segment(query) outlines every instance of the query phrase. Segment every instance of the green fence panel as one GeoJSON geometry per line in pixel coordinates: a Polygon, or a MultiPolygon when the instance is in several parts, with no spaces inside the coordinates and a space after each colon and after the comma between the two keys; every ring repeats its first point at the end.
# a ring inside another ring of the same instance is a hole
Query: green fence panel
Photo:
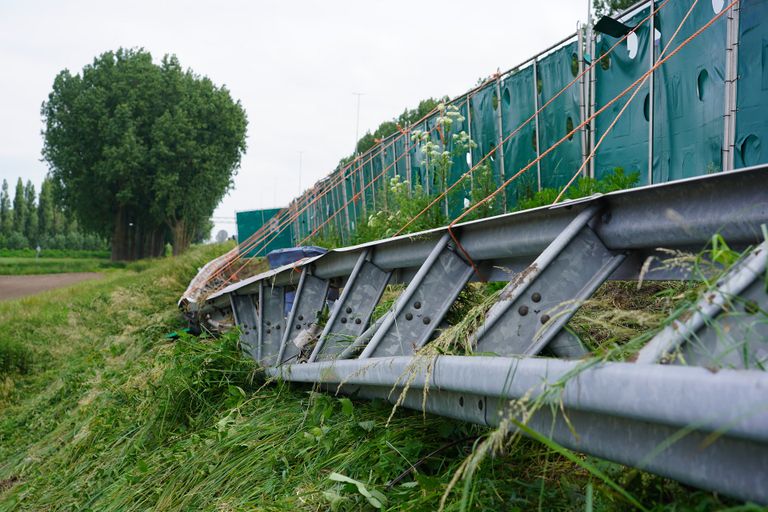
{"type": "Polygon", "coordinates": [[[245,257],[259,257],[264,256],[272,250],[290,247],[294,245],[290,229],[285,229],[278,233],[278,219],[274,217],[281,210],[276,208],[271,209],[267,209],[237,212],[236,216],[238,235],[238,243],[241,244],[249,238],[266,224],[271,224],[269,230],[267,240],[272,240],[266,245],[261,243],[250,246],[243,247],[246,251],[241,254],[245,257]]]}
{"type": "Polygon", "coordinates": [[[398,134],[395,139],[392,147],[394,162],[395,160],[395,172],[402,182],[407,180],[407,163],[406,152],[408,140],[408,136],[405,134],[398,134]]]}
{"type": "MultiPolygon", "coordinates": [[[[535,113],[535,106],[533,76],[533,67],[529,65],[503,78],[500,85],[502,101],[502,124],[504,138],[508,138],[504,144],[504,152],[505,172],[508,178],[512,177],[533,161],[536,157],[535,140],[535,124],[534,119],[523,125],[535,113]]],[[[520,200],[532,196],[538,189],[537,170],[535,165],[508,184],[506,191],[507,209],[514,209],[520,200]]]]}
{"type": "Polygon", "coordinates": [[[739,33],[736,130],[734,164],[736,168],[750,166],[766,162],[768,158],[768,150],[764,147],[768,140],[768,123],[766,114],[768,107],[768,0],[743,0],[740,4],[740,28],[739,33]]]}
{"type": "MultiPolygon", "coordinates": [[[[542,153],[562,139],[572,128],[580,123],[580,85],[576,81],[554,100],[539,114],[539,145],[542,153]]],[[[578,73],[577,42],[572,42],[537,61],[539,102],[540,107],[553,98],[571,82],[575,79],[578,73]]],[[[582,160],[582,146],[579,134],[575,133],[541,159],[541,187],[562,189],[578,170],[582,160]]]]}
{"type": "MultiPolygon", "coordinates": [[[[648,148],[649,114],[647,110],[649,103],[649,83],[645,83],[600,145],[595,155],[595,175],[598,179],[620,167],[627,173],[638,171],[640,175],[640,184],[648,184],[648,148]]],[[[600,109],[629,86],[649,69],[649,43],[650,31],[648,21],[635,31],[635,38],[630,37],[620,44],[595,67],[596,82],[595,87],[595,111],[600,109]]],[[[631,96],[630,92],[607,109],[596,118],[594,139],[596,144],[607,130],[631,96]]],[[[595,57],[605,54],[619,40],[604,34],[598,34],[595,49],[595,57]]],[[[630,19],[623,21],[631,26],[635,26],[650,13],[647,7],[630,19]]],[[[658,99],[655,103],[654,115],[658,116],[664,110],[658,99]]],[[[667,6],[671,6],[675,2],[671,1],[667,6]]],[[[657,78],[656,85],[661,82],[657,78]]]]}
{"type": "MultiPolygon", "coordinates": [[[[496,110],[499,106],[499,101],[496,97],[495,84],[491,84],[473,94],[470,100],[470,104],[472,119],[472,134],[477,146],[472,152],[472,159],[475,164],[487,154],[494,149],[498,142],[498,122],[496,110]]],[[[497,187],[504,181],[501,172],[499,152],[497,151],[486,159],[492,167],[493,180],[497,187]]]]}
{"type": "MultiPolygon", "coordinates": [[[[674,180],[722,170],[722,155],[725,77],[726,16],[723,16],[659,68],[655,74],[654,137],[654,182],[674,180]]],[[[681,29],[666,52],[671,52],[690,36],[714,17],[713,2],[698,2],[687,20],[682,22],[691,5],[685,2],[671,2],[659,10],[657,18],[660,32],[660,51],[665,47],[679,25],[681,29]]]]}
{"type": "MultiPolygon", "coordinates": [[[[295,207],[306,210],[265,251],[277,245],[292,244],[291,237],[305,238],[341,208],[320,234],[324,236],[337,235],[345,242],[351,242],[350,229],[354,230],[365,217],[388,204],[390,179],[397,177],[436,196],[452,185],[499,144],[499,115],[503,142],[503,173],[499,151],[485,159],[491,172],[486,183],[478,187],[475,175],[455,188],[441,206],[452,219],[532,162],[537,156],[536,139],[542,153],[582,122],[580,83],[574,82],[538,116],[539,134],[534,119],[521,127],[534,113],[536,104],[543,105],[574,80],[578,71],[578,52],[576,40],[555,50],[536,61],[537,80],[531,63],[501,78],[498,96],[494,82],[454,102],[466,120],[454,123],[448,134],[436,131],[437,113],[410,128],[409,134],[396,134],[345,170],[340,168],[309,192],[295,207]],[[477,145],[469,154],[453,154],[452,164],[444,181],[429,169],[420,145],[410,137],[418,130],[431,132],[432,140],[453,152],[452,136],[465,130],[477,145]],[[309,208],[303,205],[320,196],[309,208]]],[[[645,83],[610,132],[609,127],[629,99],[631,92],[611,106],[594,121],[596,143],[606,134],[595,156],[595,174],[598,179],[617,168],[639,173],[639,184],[648,184],[648,139],[651,108],[654,120],[653,182],[663,182],[722,170],[727,16],[723,16],[654,73],[654,97],[650,99],[650,85],[645,83]]],[[[742,0],[740,7],[734,165],[738,168],[768,161],[768,151],[763,146],[768,137],[765,107],[768,102],[768,0],[742,0]]],[[[672,0],[655,16],[656,33],[652,35],[647,20],[595,70],[594,111],[602,108],[649,69],[651,40],[658,56],[687,14],[692,3],[672,0]]],[[[534,164],[505,189],[506,205],[498,201],[498,210],[511,209],[543,187],[562,188],[579,169],[583,157],[582,136],[579,131],[542,159],[540,179],[534,164]]],[[[695,6],[670,45],[670,52],[716,15],[724,2],[702,1],[695,6]]],[[[618,39],[598,33],[593,52],[598,56],[605,53],[618,39]]],[[[633,27],[651,12],[649,4],[622,21],[633,27]]]]}
{"type": "Polygon", "coordinates": [[[370,156],[371,160],[370,166],[371,172],[371,186],[374,204],[376,211],[379,211],[384,209],[386,202],[384,197],[385,191],[385,183],[386,179],[383,173],[384,169],[382,159],[383,149],[377,146],[375,150],[370,156]]]}

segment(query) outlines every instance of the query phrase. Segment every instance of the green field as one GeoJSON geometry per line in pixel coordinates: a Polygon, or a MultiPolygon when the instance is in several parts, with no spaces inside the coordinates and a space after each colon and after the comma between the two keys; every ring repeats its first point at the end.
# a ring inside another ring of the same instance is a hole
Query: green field
{"type": "Polygon", "coordinates": [[[125,264],[121,262],[113,262],[106,258],[74,258],[44,257],[39,258],[21,257],[0,257],[0,275],[22,275],[63,273],[72,272],[100,272],[108,269],[121,268],[125,267],[125,264]]]}
{"type": "Polygon", "coordinates": [[[392,406],[313,393],[310,388],[262,382],[252,363],[239,355],[234,337],[166,339],[165,335],[184,326],[174,303],[198,268],[223,249],[209,246],[193,248],[186,256],[153,261],[109,272],[106,278],[0,305],[0,510],[211,510],[301,510],[436,510],[445,494],[447,510],[629,510],[634,501],[651,510],[716,510],[738,505],[717,496],[612,463],[578,455],[568,458],[556,447],[521,438],[480,464],[472,479],[459,480],[450,492],[447,486],[485,429],[399,409],[388,423],[392,406]]]}

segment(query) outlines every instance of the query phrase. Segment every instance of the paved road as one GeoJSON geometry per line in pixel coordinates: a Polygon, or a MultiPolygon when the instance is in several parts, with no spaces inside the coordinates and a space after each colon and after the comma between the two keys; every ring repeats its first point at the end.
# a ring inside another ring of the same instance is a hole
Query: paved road
{"type": "Polygon", "coordinates": [[[0,276],[0,301],[15,299],[49,290],[66,286],[87,280],[102,278],[102,274],[94,272],[83,272],[81,273],[68,273],[54,274],[10,276],[0,276]]]}

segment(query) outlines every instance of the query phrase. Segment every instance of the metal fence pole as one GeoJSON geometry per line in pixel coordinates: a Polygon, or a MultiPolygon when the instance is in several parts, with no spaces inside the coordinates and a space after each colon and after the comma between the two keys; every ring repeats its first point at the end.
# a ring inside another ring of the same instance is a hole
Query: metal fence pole
{"type": "MultiPolygon", "coordinates": [[[[587,117],[587,99],[588,95],[587,88],[587,81],[583,75],[584,69],[584,47],[585,41],[583,32],[584,28],[579,23],[577,26],[578,41],[577,46],[578,55],[577,53],[579,80],[580,98],[580,123],[584,121],[587,117]]],[[[582,126],[580,130],[580,135],[582,154],[582,163],[586,162],[587,156],[587,151],[588,131],[586,126],[582,126]]],[[[584,176],[588,174],[588,170],[586,167],[583,171],[584,176]]]]}
{"type": "Polygon", "coordinates": [[[734,158],[736,131],[737,99],[738,61],[739,29],[739,19],[740,3],[736,3],[730,10],[727,16],[726,27],[726,41],[725,89],[724,136],[722,154],[722,165],[723,171],[733,170],[735,166],[734,158]]]}
{"type": "Polygon", "coordinates": [[[351,234],[351,228],[349,210],[348,198],[348,194],[346,184],[346,166],[340,165],[339,169],[340,175],[340,182],[342,190],[342,195],[346,229],[349,234],[351,234]]]}
{"type": "Polygon", "coordinates": [[[538,77],[537,58],[534,58],[532,63],[533,69],[533,81],[534,103],[535,131],[534,138],[537,161],[536,167],[537,171],[537,190],[541,190],[542,186],[541,173],[540,146],[539,117],[538,112],[539,108],[538,93],[538,77]]]}
{"type": "Polygon", "coordinates": [[[358,159],[357,166],[357,172],[359,175],[359,188],[360,198],[362,205],[363,216],[367,219],[367,204],[365,194],[365,174],[364,170],[358,159]]]}
{"type": "MultiPolygon", "coordinates": [[[[590,88],[589,86],[590,102],[588,113],[591,117],[596,110],[596,68],[593,66],[590,71],[589,75],[590,88]]],[[[588,26],[588,41],[590,45],[590,54],[593,63],[596,62],[595,50],[596,52],[595,34],[590,23],[588,26]]],[[[595,120],[593,117],[589,124],[589,140],[588,149],[591,151],[595,144],[595,120]]],[[[591,158],[589,165],[589,176],[593,178],[595,177],[595,158],[591,158]]]]}
{"type": "Polygon", "coordinates": [[[407,123],[405,130],[405,141],[404,148],[405,152],[406,168],[406,179],[408,182],[408,192],[409,198],[413,187],[412,176],[412,168],[410,146],[411,148],[411,136],[410,123],[407,123]]]}
{"type": "Polygon", "coordinates": [[[648,184],[653,184],[653,168],[654,146],[654,103],[655,79],[653,69],[655,62],[655,15],[653,12],[655,9],[655,0],[650,3],[651,16],[650,20],[649,47],[649,66],[651,71],[649,77],[649,98],[648,121],[649,125],[648,130],[648,184]]]}
{"type": "Polygon", "coordinates": [[[381,171],[382,175],[381,179],[383,179],[382,196],[384,210],[388,208],[388,178],[386,168],[386,162],[384,157],[385,151],[382,141],[382,148],[379,154],[379,158],[381,166],[381,171]]]}
{"type": "MultiPolygon", "coordinates": [[[[470,96],[468,93],[465,99],[467,112],[467,132],[470,142],[474,141],[473,140],[472,135],[472,117],[470,100],[470,96]]],[[[473,161],[471,143],[468,149],[469,160],[467,164],[469,170],[473,167],[473,161]]],[[[470,194],[473,201],[477,198],[474,197],[474,184],[475,180],[470,177],[470,194]]]]}
{"type": "MultiPolygon", "coordinates": [[[[497,142],[498,150],[497,155],[499,162],[499,170],[502,184],[506,181],[505,165],[503,139],[504,141],[503,130],[502,107],[503,104],[500,85],[500,71],[497,70],[495,85],[495,89],[497,101],[497,142]]],[[[502,192],[503,211],[506,213],[507,206],[507,199],[506,186],[502,192]]]]}

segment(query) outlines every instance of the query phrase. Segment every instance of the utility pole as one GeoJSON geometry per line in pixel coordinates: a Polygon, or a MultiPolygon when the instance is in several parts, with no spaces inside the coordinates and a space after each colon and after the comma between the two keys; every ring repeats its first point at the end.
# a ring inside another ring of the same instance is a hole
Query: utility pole
{"type": "Polygon", "coordinates": [[[359,138],[359,133],[360,111],[360,98],[364,93],[353,92],[352,94],[357,97],[357,104],[356,123],[356,127],[354,147],[354,155],[357,156],[357,145],[359,138]]]}

